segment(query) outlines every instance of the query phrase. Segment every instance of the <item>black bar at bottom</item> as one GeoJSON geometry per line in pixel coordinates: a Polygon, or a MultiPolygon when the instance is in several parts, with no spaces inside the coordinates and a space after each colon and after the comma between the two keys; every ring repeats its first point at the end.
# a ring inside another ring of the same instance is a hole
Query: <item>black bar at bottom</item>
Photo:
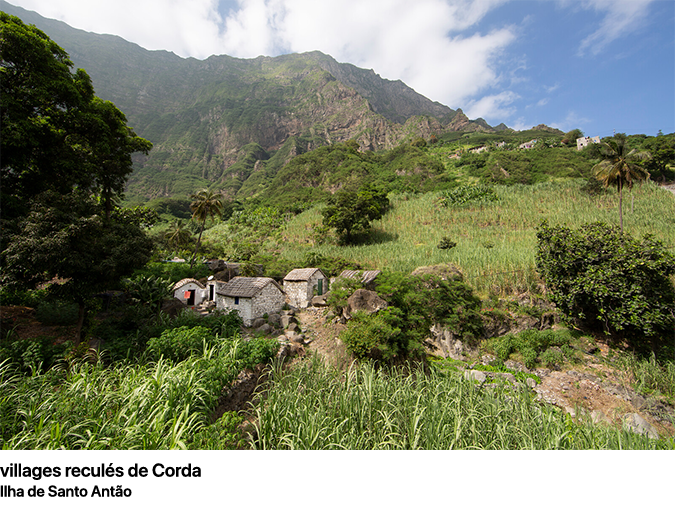
{"type": "Polygon", "coordinates": [[[201,464],[197,462],[183,463],[97,463],[0,463],[0,470],[4,476],[0,496],[5,497],[116,497],[161,498],[174,497],[179,498],[202,497],[202,477],[201,464]]]}

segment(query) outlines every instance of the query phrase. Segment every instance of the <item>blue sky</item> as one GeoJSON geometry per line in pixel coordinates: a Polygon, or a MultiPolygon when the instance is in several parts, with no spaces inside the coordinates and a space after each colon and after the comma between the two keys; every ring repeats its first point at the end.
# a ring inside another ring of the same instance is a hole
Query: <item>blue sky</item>
{"type": "Polygon", "coordinates": [[[502,122],[515,129],[527,129],[542,123],[567,131],[578,127],[587,135],[610,135],[614,132],[654,134],[675,132],[675,0],[414,0],[190,0],[14,0],[9,2],[91,32],[115,34],[149,49],[166,49],[185,57],[205,58],[216,53],[244,58],[319,50],[340,61],[371,69],[387,79],[399,79],[430,99],[464,110],[471,118],[482,117],[494,126],[502,122]]]}

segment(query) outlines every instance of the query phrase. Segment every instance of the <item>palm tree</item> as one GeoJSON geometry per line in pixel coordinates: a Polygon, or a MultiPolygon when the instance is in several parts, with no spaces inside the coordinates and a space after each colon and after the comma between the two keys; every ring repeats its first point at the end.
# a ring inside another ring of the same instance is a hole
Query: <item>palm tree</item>
{"type": "Polygon", "coordinates": [[[188,246],[191,240],[191,233],[187,228],[183,220],[176,219],[172,221],[164,235],[164,238],[168,247],[178,250],[188,246]]]}
{"type": "Polygon", "coordinates": [[[200,231],[194,253],[191,260],[190,265],[192,267],[199,248],[203,231],[207,218],[215,219],[215,217],[220,216],[223,208],[222,197],[221,193],[215,193],[211,190],[205,189],[201,189],[197,193],[190,196],[193,200],[190,207],[193,213],[192,218],[201,223],[200,231]]]}
{"type": "Polygon", "coordinates": [[[644,151],[638,151],[634,149],[628,151],[626,134],[618,133],[611,140],[601,142],[599,150],[604,159],[592,168],[591,173],[607,187],[612,184],[616,184],[619,196],[620,229],[623,234],[622,197],[622,192],[625,185],[631,190],[634,183],[641,183],[649,178],[649,172],[635,162],[637,161],[651,158],[651,153],[644,151]]]}

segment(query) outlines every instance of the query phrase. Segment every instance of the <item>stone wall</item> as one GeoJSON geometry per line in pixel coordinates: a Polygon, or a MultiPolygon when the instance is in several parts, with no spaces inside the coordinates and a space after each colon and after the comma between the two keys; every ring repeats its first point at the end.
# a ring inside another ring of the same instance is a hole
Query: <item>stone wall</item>
{"type": "Polygon", "coordinates": [[[267,314],[277,313],[281,310],[285,303],[285,297],[283,293],[279,291],[273,283],[269,283],[259,294],[252,298],[238,297],[238,304],[235,304],[235,298],[230,296],[217,295],[217,308],[223,310],[236,310],[242,319],[244,326],[250,326],[256,318],[260,318],[267,314]]]}
{"type": "Polygon", "coordinates": [[[304,308],[308,307],[313,297],[319,294],[319,280],[321,280],[322,289],[321,293],[324,294],[328,291],[329,280],[323,276],[321,272],[317,271],[306,281],[290,281],[284,280],[284,290],[286,293],[289,305],[299,308],[304,308]]]}

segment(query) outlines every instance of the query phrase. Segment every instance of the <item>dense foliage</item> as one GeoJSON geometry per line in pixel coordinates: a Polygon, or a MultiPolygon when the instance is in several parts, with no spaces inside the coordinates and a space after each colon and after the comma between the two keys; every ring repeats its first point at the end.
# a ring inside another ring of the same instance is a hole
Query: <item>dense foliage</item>
{"type": "MultiPolygon", "coordinates": [[[[483,329],[480,314],[481,303],[469,286],[456,279],[443,279],[435,275],[407,276],[397,273],[387,273],[379,276],[377,293],[388,302],[388,307],[374,314],[356,313],[341,336],[347,349],[357,357],[388,361],[419,357],[423,354],[422,342],[429,334],[430,328],[435,325],[446,327],[459,337],[469,341],[476,338],[483,329]]],[[[336,306],[344,305],[338,296],[346,291],[339,286],[337,295],[332,297],[331,303],[336,306]]]]}
{"type": "Polygon", "coordinates": [[[675,257],[665,249],[662,243],[650,236],[638,240],[604,223],[586,225],[577,230],[564,227],[553,227],[543,222],[538,233],[537,266],[550,292],[549,297],[568,316],[579,319],[587,323],[602,326],[607,332],[622,332],[650,336],[671,330],[675,323],[675,288],[670,278],[675,272],[675,257]]]}

